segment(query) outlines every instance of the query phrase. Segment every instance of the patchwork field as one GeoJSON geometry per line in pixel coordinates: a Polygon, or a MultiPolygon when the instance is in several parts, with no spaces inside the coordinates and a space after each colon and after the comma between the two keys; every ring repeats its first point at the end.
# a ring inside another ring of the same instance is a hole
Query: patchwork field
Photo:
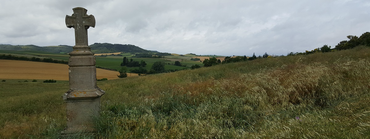
{"type": "MultiPolygon", "coordinates": [[[[63,80],[67,80],[69,79],[68,70],[68,65],[62,64],[49,63],[39,62],[26,61],[10,60],[0,60],[0,79],[46,79],[63,80]]],[[[101,69],[97,68],[97,79],[98,79],[106,78],[110,80],[119,78],[116,76],[119,74],[117,71],[113,71],[101,69]]],[[[128,76],[138,76],[135,74],[128,74],[128,76]]]]}
{"type": "MultiPolygon", "coordinates": [[[[212,57],[204,56],[197,56],[195,57],[191,57],[194,58],[198,58],[201,60],[199,61],[204,61],[205,59],[209,59],[212,57]]],[[[216,59],[223,61],[225,58],[226,57],[216,57],[216,59]]]]}
{"type": "MultiPolygon", "coordinates": [[[[142,58],[132,57],[136,55],[131,53],[116,52],[114,53],[101,53],[95,54],[96,60],[96,67],[102,68],[105,69],[110,69],[118,71],[122,68],[120,65],[122,63],[123,57],[126,57],[135,61],[139,61],[140,62],[142,60],[146,62],[146,70],[150,70],[152,65],[156,62],[160,61],[166,63],[165,66],[165,70],[170,71],[175,71],[187,69],[190,69],[190,67],[196,64],[202,66],[204,65],[199,61],[195,61],[191,60],[191,58],[196,55],[175,55],[167,56],[164,58],[142,58]],[[180,61],[182,66],[175,66],[175,61],[180,61]]],[[[0,50],[0,55],[11,55],[14,57],[25,57],[30,59],[34,57],[34,58],[38,58],[42,59],[46,58],[50,58],[54,60],[59,60],[68,61],[70,55],[66,54],[59,54],[43,52],[31,51],[18,51],[0,50]]],[[[138,69],[138,67],[127,67],[127,72],[130,72],[131,70],[138,69]]],[[[130,75],[134,76],[138,76],[138,75],[134,73],[128,75],[130,76],[130,75]]],[[[9,60],[11,59],[6,59],[9,60]]]]}
{"type": "Polygon", "coordinates": [[[117,52],[113,53],[104,53],[94,54],[94,56],[108,55],[117,55],[122,53],[120,52],[117,52]]]}

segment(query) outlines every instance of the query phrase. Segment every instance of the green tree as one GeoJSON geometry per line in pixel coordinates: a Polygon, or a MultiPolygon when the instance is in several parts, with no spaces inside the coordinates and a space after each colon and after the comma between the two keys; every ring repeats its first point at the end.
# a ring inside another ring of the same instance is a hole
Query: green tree
{"type": "Polygon", "coordinates": [[[269,56],[266,51],[265,54],[264,53],[263,58],[267,58],[269,56]]]}
{"type": "Polygon", "coordinates": [[[350,35],[346,37],[349,39],[348,44],[350,48],[353,48],[359,45],[360,45],[360,41],[358,37],[356,36],[350,35]]]}
{"type": "Polygon", "coordinates": [[[191,69],[193,69],[199,68],[201,67],[197,64],[193,65],[192,64],[191,69]]]}
{"type": "Polygon", "coordinates": [[[175,61],[175,64],[173,65],[180,66],[181,66],[181,63],[179,61],[175,61]]]}
{"type": "Polygon", "coordinates": [[[342,41],[335,46],[335,49],[340,50],[350,49],[355,47],[361,44],[363,44],[366,39],[362,39],[365,37],[362,37],[367,35],[367,33],[365,33],[361,36],[360,37],[360,38],[356,36],[350,35],[349,35],[346,37],[350,40],[348,41],[346,40],[342,41]]]}
{"type": "Polygon", "coordinates": [[[231,57],[227,57],[229,56],[225,57],[223,63],[222,61],[223,65],[225,63],[230,63],[231,57]]]}
{"type": "Polygon", "coordinates": [[[209,59],[206,59],[203,61],[204,67],[208,67],[213,65],[209,63],[209,59]]]}
{"type": "Polygon", "coordinates": [[[119,69],[119,75],[118,76],[119,78],[123,78],[127,77],[127,69],[124,65],[124,67],[121,67],[120,71],[119,69]]]}
{"type": "Polygon", "coordinates": [[[139,69],[134,69],[130,70],[132,73],[145,74],[147,73],[147,70],[145,68],[141,67],[137,68],[139,69]]]}
{"type": "Polygon", "coordinates": [[[209,59],[209,62],[212,64],[210,65],[214,65],[218,64],[217,59],[218,58],[213,57],[209,59]]]}
{"type": "Polygon", "coordinates": [[[127,66],[128,62],[128,59],[125,57],[124,57],[122,62],[121,65],[122,66],[127,66]]]}
{"type": "Polygon", "coordinates": [[[156,62],[152,65],[150,73],[160,73],[165,72],[165,66],[164,68],[165,64],[162,62],[158,61],[156,62]]]}
{"type": "Polygon", "coordinates": [[[144,60],[141,60],[140,65],[142,67],[146,67],[147,64],[146,63],[144,60]]]}
{"type": "Polygon", "coordinates": [[[339,50],[343,50],[348,49],[348,43],[347,42],[349,41],[342,41],[336,45],[335,48],[335,49],[339,50]]]}
{"type": "Polygon", "coordinates": [[[359,39],[360,45],[370,46],[370,32],[366,32],[362,34],[359,39]]]}
{"type": "Polygon", "coordinates": [[[254,52],[253,55],[253,56],[249,58],[249,60],[253,60],[258,58],[256,56],[254,52]]]}
{"type": "Polygon", "coordinates": [[[325,53],[326,52],[330,52],[331,50],[331,46],[325,45],[324,46],[320,48],[321,52],[325,53]]]}
{"type": "Polygon", "coordinates": [[[209,59],[206,59],[203,61],[204,67],[208,67],[218,64],[217,58],[213,57],[209,59]]]}

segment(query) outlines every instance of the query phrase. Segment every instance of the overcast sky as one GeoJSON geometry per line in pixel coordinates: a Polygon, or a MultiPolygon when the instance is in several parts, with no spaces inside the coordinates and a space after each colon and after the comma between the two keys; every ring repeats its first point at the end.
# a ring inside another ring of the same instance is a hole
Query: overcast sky
{"type": "Polygon", "coordinates": [[[353,35],[359,36],[366,32],[370,32],[370,0],[365,0],[1,0],[0,9],[0,43],[18,45],[32,44],[41,46],[62,45],[74,45],[74,30],[65,26],[65,16],[73,14],[73,7],[83,7],[88,10],[87,14],[95,16],[96,26],[88,30],[90,44],[97,42],[101,43],[132,44],[148,50],[156,50],[162,52],[185,54],[189,53],[219,55],[245,55],[250,56],[254,53],[261,56],[265,53],[276,55],[285,55],[291,52],[301,52],[321,47],[326,44],[333,47],[342,40],[347,40],[346,35],[353,35]]]}

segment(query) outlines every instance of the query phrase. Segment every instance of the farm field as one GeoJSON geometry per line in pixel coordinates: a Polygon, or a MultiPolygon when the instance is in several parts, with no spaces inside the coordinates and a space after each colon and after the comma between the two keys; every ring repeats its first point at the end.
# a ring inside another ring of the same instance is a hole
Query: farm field
{"type": "Polygon", "coordinates": [[[50,58],[59,60],[63,60],[68,61],[69,57],[69,55],[67,54],[59,54],[43,52],[27,51],[12,51],[4,50],[0,50],[0,54],[9,54],[17,56],[23,56],[28,57],[32,58],[30,57],[45,58],[50,58]]]}
{"type": "Polygon", "coordinates": [[[117,55],[122,53],[120,52],[116,52],[114,53],[100,53],[94,54],[94,56],[98,56],[107,55],[117,55]]]}
{"type": "MultiPolygon", "coordinates": [[[[101,117],[94,121],[97,131],[96,138],[242,138],[370,138],[370,47],[359,47],[354,49],[335,52],[259,59],[234,63],[230,63],[192,70],[186,70],[170,73],[142,76],[98,82],[98,86],[107,92],[101,99],[102,108],[101,117]]],[[[52,84],[37,82],[22,82],[22,80],[8,80],[0,83],[0,138],[58,138],[66,125],[65,112],[65,106],[60,96],[68,89],[68,81],[63,81],[52,84]]],[[[77,138],[89,138],[88,135],[77,135],[77,138]]]]}
{"type": "MultiPolygon", "coordinates": [[[[192,66],[196,64],[200,65],[201,66],[204,64],[198,61],[192,61],[190,56],[187,55],[183,56],[167,56],[164,58],[137,58],[131,57],[135,55],[136,54],[126,53],[116,52],[116,53],[103,53],[95,54],[96,58],[96,66],[98,67],[110,69],[118,71],[122,68],[120,65],[122,62],[123,57],[127,57],[128,59],[132,59],[131,58],[135,61],[139,61],[144,60],[147,64],[146,69],[149,71],[154,62],[160,61],[166,63],[165,65],[165,69],[168,70],[179,70],[188,69],[192,66]],[[175,61],[180,61],[182,65],[186,66],[184,67],[180,66],[176,66],[174,65],[175,61]],[[118,56],[117,55],[121,53],[122,56],[118,56]],[[111,57],[112,54],[117,56],[112,56],[111,57]],[[104,56],[101,55],[106,55],[104,56]]],[[[26,51],[16,51],[0,50],[0,54],[10,54],[16,56],[22,56],[32,58],[32,57],[41,58],[51,58],[55,60],[61,60],[68,61],[70,55],[66,54],[59,54],[42,52],[26,51]]],[[[138,68],[139,67],[128,67],[127,69],[129,73],[130,70],[138,68]]]]}
{"type": "MultiPolygon", "coordinates": [[[[26,61],[10,60],[0,60],[0,79],[43,79],[48,80],[46,79],[63,80],[69,80],[68,65],[64,64],[49,63],[39,62],[26,61]]],[[[97,79],[107,78],[108,79],[118,79],[117,75],[120,74],[116,71],[113,71],[102,69],[97,68],[97,79]]],[[[138,76],[135,74],[128,74],[128,76],[138,76]]]]}
{"type": "MultiPolygon", "coordinates": [[[[205,56],[196,56],[192,58],[199,58],[200,60],[201,61],[205,61],[203,60],[208,59],[211,57],[205,56]]],[[[216,59],[217,59],[221,61],[222,61],[226,58],[224,57],[216,57],[216,59]]]]}
{"type": "MultiPolygon", "coordinates": [[[[160,61],[166,63],[165,65],[165,69],[168,70],[179,70],[186,69],[191,66],[196,64],[200,65],[204,65],[200,62],[199,62],[188,60],[183,61],[182,59],[175,59],[169,60],[166,58],[138,58],[126,57],[129,59],[133,59],[134,61],[138,61],[140,62],[142,60],[146,62],[147,63],[146,68],[147,70],[151,70],[150,69],[155,62],[160,61]],[[175,61],[180,61],[182,64],[188,66],[186,67],[177,66],[173,65],[175,61]]],[[[112,69],[118,70],[122,69],[120,65],[122,62],[123,57],[117,56],[108,56],[106,57],[96,57],[96,66],[112,69]]],[[[137,67],[128,67],[128,72],[129,70],[139,68],[137,67]]]]}

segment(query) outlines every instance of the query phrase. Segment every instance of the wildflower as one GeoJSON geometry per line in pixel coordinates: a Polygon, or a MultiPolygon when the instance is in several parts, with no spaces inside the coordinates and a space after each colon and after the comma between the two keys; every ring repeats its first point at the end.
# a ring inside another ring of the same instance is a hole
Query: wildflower
{"type": "Polygon", "coordinates": [[[301,120],[298,116],[294,118],[297,119],[295,120],[301,121],[301,120]]]}

